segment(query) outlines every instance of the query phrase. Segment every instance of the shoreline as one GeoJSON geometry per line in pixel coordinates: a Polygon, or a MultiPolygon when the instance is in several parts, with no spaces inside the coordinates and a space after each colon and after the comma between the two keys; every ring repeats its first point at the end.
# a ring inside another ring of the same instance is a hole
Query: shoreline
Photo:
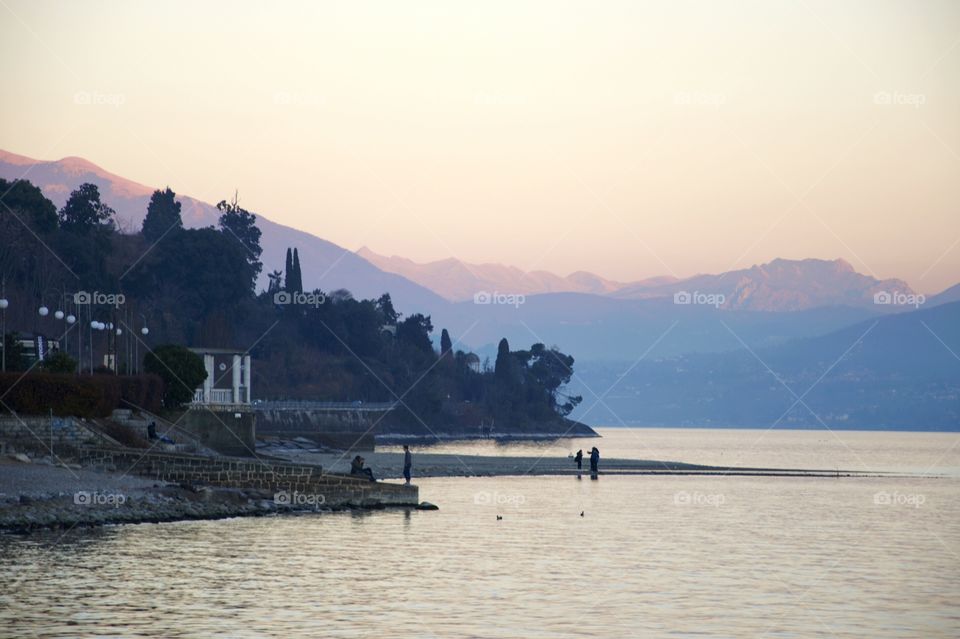
{"type": "MultiPolygon", "coordinates": [[[[76,527],[203,520],[343,511],[423,508],[423,504],[382,505],[306,503],[286,504],[271,492],[259,489],[229,488],[161,482],[109,470],[58,464],[50,458],[20,459],[5,458],[0,461],[0,534],[26,534],[42,530],[69,530],[76,527]]],[[[569,457],[493,456],[415,453],[413,471],[414,485],[418,479],[549,476],[573,478],[591,476],[588,467],[578,471],[569,457]]],[[[911,477],[911,473],[813,469],[709,466],[667,461],[619,459],[602,459],[598,476],[671,476],[832,478],[911,477]]],[[[290,449],[263,455],[264,464],[282,459],[302,463],[320,464],[327,472],[348,472],[352,453],[290,449]]],[[[402,478],[402,453],[374,451],[367,460],[378,481],[393,483],[402,478]]]]}

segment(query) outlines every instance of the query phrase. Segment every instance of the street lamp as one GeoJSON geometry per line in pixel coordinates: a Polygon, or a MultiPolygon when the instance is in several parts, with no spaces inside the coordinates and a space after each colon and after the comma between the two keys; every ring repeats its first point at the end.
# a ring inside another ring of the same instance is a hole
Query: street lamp
{"type": "Polygon", "coordinates": [[[6,337],[5,320],[6,310],[9,305],[9,301],[4,297],[0,297],[0,343],[0,348],[2,348],[2,365],[0,365],[0,372],[6,372],[5,362],[6,360],[6,337]]]}
{"type": "Polygon", "coordinates": [[[47,306],[43,306],[39,307],[38,312],[41,317],[45,317],[49,314],[49,310],[47,306]]]}

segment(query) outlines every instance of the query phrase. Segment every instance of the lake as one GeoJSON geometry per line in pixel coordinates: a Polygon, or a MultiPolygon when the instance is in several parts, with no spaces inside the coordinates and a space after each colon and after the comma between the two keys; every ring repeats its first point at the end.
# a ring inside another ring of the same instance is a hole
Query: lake
{"type": "Polygon", "coordinates": [[[715,637],[960,637],[960,435],[933,433],[639,429],[603,429],[604,438],[539,444],[476,442],[438,445],[436,452],[564,455],[597,444],[605,456],[731,465],[910,472],[916,476],[843,478],[648,476],[453,478],[419,479],[421,498],[441,505],[437,512],[394,510],[124,526],[0,538],[0,626],[5,637],[715,637]]]}

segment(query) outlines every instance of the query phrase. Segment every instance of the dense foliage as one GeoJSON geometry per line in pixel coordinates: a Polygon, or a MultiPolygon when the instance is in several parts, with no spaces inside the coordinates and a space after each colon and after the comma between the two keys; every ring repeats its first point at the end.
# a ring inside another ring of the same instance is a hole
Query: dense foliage
{"type": "Polygon", "coordinates": [[[169,344],[158,347],[147,353],[144,359],[144,369],[148,372],[161,378],[164,383],[163,405],[167,408],[175,409],[193,400],[194,390],[204,383],[207,377],[202,358],[183,346],[169,344]]]}
{"type": "MultiPolygon", "coordinates": [[[[432,318],[416,313],[401,318],[387,293],[377,299],[357,300],[346,290],[326,291],[304,288],[299,251],[294,247],[288,250],[283,270],[270,271],[268,290],[257,293],[254,285],[263,267],[256,215],[240,207],[237,200],[219,202],[219,228],[183,229],[179,204],[172,189],[154,192],[141,233],[118,234],[109,209],[93,184],[79,186],[59,213],[29,182],[0,183],[0,193],[6,192],[0,218],[4,241],[0,251],[0,272],[5,273],[7,289],[27,299],[80,290],[120,293],[125,297],[123,306],[77,309],[81,318],[108,313],[124,331],[127,346],[135,338],[141,351],[149,350],[135,329],[139,322],[150,326],[150,342],[250,350],[254,360],[254,390],[259,398],[296,398],[345,401],[395,401],[401,403],[400,419],[426,428],[431,423],[531,423],[565,417],[580,400],[560,392],[572,375],[573,357],[541,344],[513,353],[503,340],[494,370],[481,369],[478,356],[456,349],[456,337],[442,329],[439,352],[434,349],[432,318]]],[[[166,381],[165,406],[176,406],[188,401],[205,374],[197,356],[182,348],[165,345],[146,355],[145,368],[166,381]]],[[[137,365],[120,357],[121,370],[137,365]]],[[[27,327],[34,317],[13,318],[27,327]]]]}
{"type": "Polygon", "coordinates": [[[139,407],[151,411],[159,411],[163,383],[158,377],[150,375],[133,376],[53,374],[33,370],[29,374],[15,373],[0,373],[0,394],[3,398],[4,407],[23,415],[41,415],[72,416],[92,418],[109,416],[115,408],[139,407]]]}

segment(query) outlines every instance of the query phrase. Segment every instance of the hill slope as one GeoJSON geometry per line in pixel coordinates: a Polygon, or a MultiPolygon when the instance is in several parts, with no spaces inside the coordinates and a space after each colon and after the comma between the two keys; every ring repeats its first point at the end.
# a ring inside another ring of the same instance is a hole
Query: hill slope
{"type": "MultiPolygon", "coordinates": [[[[273,222],[258,212],[257,222],[262,234],[264,272],[259,285],[266,287],[266,272],[283,267],[287,247],[297,246],[301,257],[304,285],[311,288],[318,287],[326,291],[345,288],[358,297],[375,297],[385,292],[390,292],[399,311],[410,312],[440,307],[446,302],[438,295],[396,274],[384,272],[347,249],[305,232],[273,222]]],[[[143,185],[113,174],[84,159],[71,157],[55,161],[40,161],[0,150],[0,177],[10,180],[24,178],[39,186],[58,208],[64,204],[71,191],[84,182],[95,183],[100,190],[103,200],[117,211],[116,221],[121,230],[131,232],[140,228],[154,187],[143,185]]],[[[215,206],[178,193],[182,208],[181,214],[186,227],[193,228],[216,225],[220,215],[215,206]]]]}

